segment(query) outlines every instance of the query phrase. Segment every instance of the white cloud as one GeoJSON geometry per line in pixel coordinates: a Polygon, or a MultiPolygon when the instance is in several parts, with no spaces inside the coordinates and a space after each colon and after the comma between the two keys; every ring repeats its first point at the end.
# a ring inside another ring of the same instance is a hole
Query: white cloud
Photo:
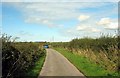
{"type": "Polygon", "coordinates": [[[69,19],[76,18],[78,14],[79,13],[74,11],[76,10],[73,10],[79,6],[76,6],[78,5],[74,6],[75,4],[73,3],[72,3],[65,5],[67,3],[32,3],[30,4],[25,4],[22,9],[23,9],[23,10],[28,17],[30,16],[34,16],[33,15],[40,18],[41,19],[57,20],[64,19],[69,19]],[[73,6],[71,5],[73,4],[73,6]]]}
{"type": "Polygon", "coordinates": [[[81,26],[77,26],[76,30],[81,31],[88,30],[86,29],[90,26],[81,25],[83,26],[79,25],[81,26]]]}
{"type": "Polygon", "coordinates": [[[77,20],[84,21],[90,18],[90,16],[88,15],[81,15],[77,18],[79,19],[77,20]]]}
{"type": "Polygon", "coordinates": [[[16,2],[14,1],[19,2],[118,2],[120,0],[83,0],[85,1],[81,0],[2,0],[2,2],[16,2]]]}
{"type": "Polygon", "coordinates": [[[100,31],[101,33],[101,30],[96,28],[93,26],[82,24],[84,25],[73,26],[75,27],[63,29],[60,33],[62,36],[72,38],[70,39],[77,38],[83,38],[81,37],[87,36],[94,37],[94,35],[99,34],[100,31]]]}
{"type": "Polygon", "coordinates": [[[87,25],[80,25],[76,27],[77,32],[78,31],[82,31],[93,32],[100,32],[100,30],[91,26],[87,25]]]}
{"type": "Polygon", "coordinates": [[[19,32],[15,35],[19,37],[21,36],[25,36],[23,37],[28,36],[32,36],[34,35],[28,32],[22,31],[19,32]]]}
{"type": "Polygon", "coordinates": [[[100,30],[95,28],[91,28],[91,31],[94,32],[100,32],[100,30]]]}
{"type": "Polygon", "coordinates": [[[42,22],[46,24],[50,22],[47,20],[43,20],[44,21],[42,22]]]}
{"type": "MultiPolygon", "coordinates": [[[[49,27],[54,27],[58,28],[55,26],[61,27],[62,29],[63,25],[61,25],[61,22],[60,25],[56,25],[60,22],[59,21],[70,20],[72,19],[73,20],[78,18],[78,16],[80,21],[85,21],[85,23],[87,23],[87,25],[81,25],[81,22],[80,23],[77,27],[72,29],[72,27],[71,26],[70,30],[65,30],[65,33],[66,31],[68,36],[68,34],[74,36],[77,34],[79,35],[80,34],[84,34],[80,36],[82,36],[87,32],[91,34],[90,32],[99,32],[101,31],[94,26],[93,28],[93,26],[95,22],[98,18],[97,15],[98,16],[102,17],[107,15],[108,16],[109,16],[113,9],[109,8],[109,7],[107,8],[112,10],[107,11],[109,10],[104,10],[104,8],[102,8],[103,13],[99,12],[102,5],[102,7],[103,7],[107,5],[109,6],[111,4],[107,3],[99,3],[99,6],[97,2],[96,4],[93,0],[90,0],[94,2],[94,3],[87,2],[83,3],[78,2],[74,2],[66,3],[68,2],[66,1],[71,1],[69,0],[64,0],[65,1],[67,2],[63,2],[62,2],[63,0],[58,0],[60,1],[58,2],[53,2],[55,3],[50,2],[47,0],[41,0],[44,2],[43,3],[41,2],[37,3],[33,2],[34,3],[24,3],[20,2],[22,3],[7,3],[10,4],[15,7],[16,9],[17,7],[17,11],[21,11],[22,14],[23,12],[23,16],[25,20],[25,22],[30,23],[44,24],[48,26],[49,27]],[[88,8],[92,8],[94,9],[89,11],[88,8]],[[87,13],[83,13],[82,14],[83,10],[82,12],[83,9],[84,11],[85,12],[87,11],[87,13]],[[87,22],[85,20],[89,19],[90,18],[89,22],[87,22]],[[98,10],[94,10],[95,9],[97,9],[98,7],[98,10]],[[14,6],[13,4],[14,4],[16,5],[14,6]],[[103,14],[107,13],[106,14],[106,15],[103,14]],[[43,1],[48,1],[46,2],[43,1]],[[96,16],[97,18],[95,18],[96,16]]],[[[99,25],[109,24],[107,23],[111,22],[111,19],[107,18],[104,18],[99,21],[99,25]]],[[[109,25],[105,26],[103,26],[104,28],[109,29],[113,29],[117,28],[115,26],[117,25],[110,23],[109,25]]],[[[65,22],[67,23],[63,26],[66,26],[66,24],[70,25],[72,23],[68,22],[69,23],[65,22]]],[[[114,12],[116,12],[116,11],[112,11],[114,12]]],[[[35,1],[37,0],[33,0],[35,1]]]]}
{"type": "Polygon", "coordinates": [[[67,30],[68,34],[69,33],[73,32],[71,30],[67,30]]]}
{"type": "Polygon", "coordinates": [[[118,23],[117,22],[113,22],[111,23],[107,26],[104,28],[109,29],[113,30],[118,29],[118,23]]]}
{"type": "MultiPolygon", "coordinates": [[[[87,2],[83,3],[77,2],[78,3],[70,2],[71,3],[63,2],[56,2],[54,3],[50,2],[44,3],[46,2],[42,3],[43,2],[39,3],[41,2],[38,3],[9,3],[13,6],[17,8],[17,10],[20,10],[23,14],[24,20],[27,24],[28,23],[43,24],[49,27],[54,27],[58,28],[58,27],[60,28],[61,27],[62,29],[63,25],[57,25],[59,24],[54,21],[68,20],[70,20],[73,19],[71,20],[78,18],[78,20],[83,21],[90,19],[88,18],[93,18],[93,19],[95,18],[91,16],[94,16],[89,13],[82,13],[80,9],[91,8],[100,8],[102,6],[109,5],[105,3],[99,3],[99,5],[96,3],[94,3],[90,2],[92,3],[87,2]]],[[[94,28],[90,28],[89,26],[79,26],[81,27],[77,27],[77,31],[86,31],[84,30],[94,32],[99,32],[99,30],[94,28]]],[[[109,18],[104,18],[100,20],[99,24],[104,24],[109,23],[109,18]]],[[[94,23],[90,21],[92,21],[92,20],[89,20],[89,22],[94,23]]],[[[74,31],[68,31],[69,33],[74,31]]],[[[97,16],[100,14],[98,12],[98,15],[94,15],[97,16]]],[[[96,12],[95,14],[97,14],[96,12]]],[[[93,20],[94,21],[96,20],[93,20]]]]}
{"type": "Polygon", "coordinates": [[[66,20],[75,19],[79,17],[80,20],[86,20],[91,17],[87,14],[86,15],[82,15],[83,13],[79,10],[82,9],[91,7],[92,8],[96,8],[106,5],[106,3],[99,3],[99,5],[94,3],[95,4],[87,2],[84,3],[80,2],[82,3],[77,2],[79,3],[71,2],[70,3],[64,2],[56,2],[54,3],[50,2],[42,3],[38,2],[40,3],[8,3],[15,7],[22,12],[26,22],[30,23],[34,22],[32,23],[41,23],[42,20],[50,20],[51,22],[55,20],[55,21],[60,20],[66,20]]]}
{"type": "Polygon", "coordinates": [[[21,2],[21,0],[2,0],[2,2],[21,2]]]}
{"type": "Polygon", "coordinates": [[[41,19],[40,17],[32,16],[33,17],[29,17],[25,19],[25,20],[26,23],[30,23],[43,24],[48,26],[49,27],[59,26],[50,21],[46,19],[41,19]]]}
{"type": "Polygon", "coordinates": [[[110,24],[111,21],[110,18],[101,18],[99,22],[98,21],[98,25],[106,25],[110,24]]]}
{"type": "Polygon", "coordinates": [[[101,18],[101,19],[97,24],[104,27],[106,29],[108,29],[113,30],[118,29],[118,22],[116,20],[108,18],[101,18]]]}

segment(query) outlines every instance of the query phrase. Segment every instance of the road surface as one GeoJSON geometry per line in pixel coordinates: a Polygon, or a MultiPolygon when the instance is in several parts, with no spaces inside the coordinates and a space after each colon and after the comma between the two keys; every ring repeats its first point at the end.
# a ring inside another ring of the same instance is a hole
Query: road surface
{"type": "Polygon", "coordinates": [[[85,76],[81,73],[80,73],[78,69],[72,64],[62,55],[58,52],[56,52],[56,50],[51,49],[47,49],[47,53],[46,57],[45,62],[39,75],[40,76],[85,76]]]}

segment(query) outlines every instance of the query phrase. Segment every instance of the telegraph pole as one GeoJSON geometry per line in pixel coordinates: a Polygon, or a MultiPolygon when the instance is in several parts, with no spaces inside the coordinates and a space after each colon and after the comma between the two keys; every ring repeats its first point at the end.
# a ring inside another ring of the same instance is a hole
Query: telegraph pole
{"type": "Polygon", "coordinates": [[[54,35],[52,38],[52,42],[54,42],[54,35]]]}
{"type": "Polygon", "coordinates": [[[52,36],[50,40],[50,42],[54,42],[54,36],[52,36]]]}

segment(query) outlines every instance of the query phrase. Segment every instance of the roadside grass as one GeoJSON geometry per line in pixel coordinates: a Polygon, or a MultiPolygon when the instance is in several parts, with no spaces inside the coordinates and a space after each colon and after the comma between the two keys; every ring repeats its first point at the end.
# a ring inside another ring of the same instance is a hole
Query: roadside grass
{"type": "Polygon", "coordinates": [[[77,54],[75,54],[65,49],[61,48],[53,48],[56,50],[66,57],[74,66],[86,76],[88,77],[93,76],[100,76],[105,77],[103,76],[108,77],[112,78],[110,77],[113,76],[117,77],[118,75],[118,73],[115,73],[111,71],[108,71],[97,65],[93,62],[89,61],[89,59],[85,57],[81,56],[77,54]]]}
{"type": "Polygon", "coordinates": [[[37,78],[38,77],[44,63],[46,55],[44,53],[44,55],[40,57],[38,61],[36,61],[35,65],[27,71],[26,76],[32,78],[37,78]]]}

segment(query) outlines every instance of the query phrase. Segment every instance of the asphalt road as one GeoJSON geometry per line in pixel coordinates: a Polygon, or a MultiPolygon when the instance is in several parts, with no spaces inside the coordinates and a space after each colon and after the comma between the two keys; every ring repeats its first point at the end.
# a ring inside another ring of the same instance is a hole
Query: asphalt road
{"type": "Polygon", "coordinates": [[[47,53],[46,57],[45,62],[39,75],[40,76],[85,76],[80,72],[79,71],[79,70],[72,64],[62,55],[58,52],[56,52],[56,50],[51,49],[47,49],[47,53]]]}

